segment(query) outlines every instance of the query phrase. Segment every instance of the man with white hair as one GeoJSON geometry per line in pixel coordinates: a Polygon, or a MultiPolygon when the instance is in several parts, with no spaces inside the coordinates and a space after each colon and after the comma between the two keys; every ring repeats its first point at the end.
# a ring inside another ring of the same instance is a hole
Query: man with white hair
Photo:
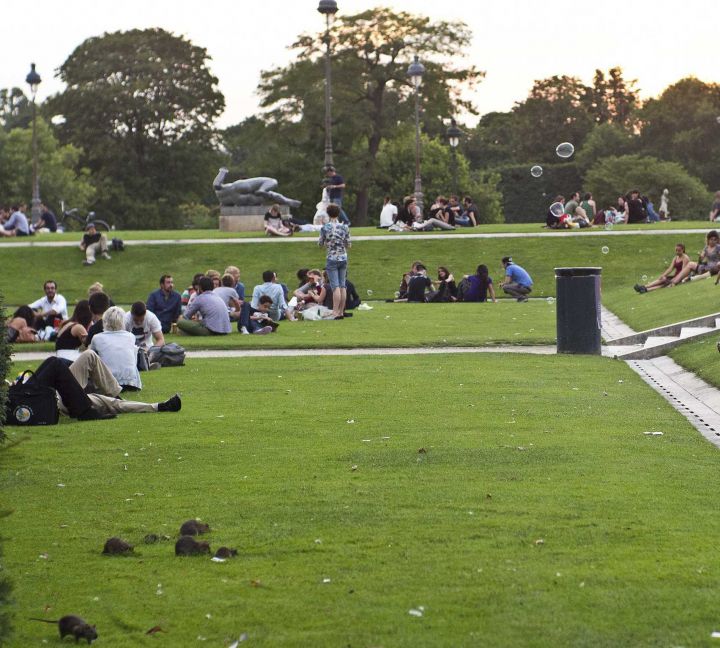
{"type": "Polygon", "coordinates": [[[126,390],[139,390],[143,387],[137,365],[137,348],[135,342],[135,335],[125,329],[125,312],[121,307],[113,306],[105,311],[102,318],[104,332],[94,335],[90,344],[90,349],[96,352],[108,367],[119,384],[126,390]]]}

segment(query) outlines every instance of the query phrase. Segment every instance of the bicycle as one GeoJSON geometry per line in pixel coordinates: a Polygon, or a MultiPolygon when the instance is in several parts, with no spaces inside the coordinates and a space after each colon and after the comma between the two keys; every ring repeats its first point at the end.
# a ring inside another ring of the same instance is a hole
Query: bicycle
{"type": "Polygon", "coordinates": [[[105,221],[97,218],[95,212],[93,211],[88,212],[86,216],[82,216],[77,208],[73,208],[69,210],[65,210],[64,203],[61,203],[62,216],[58,224],[63,226],[63,229],[68,229],[65,225],[73,220],[80,225],[83,230],[86,228],[89,223],[94,223],[98,230],[108,232],[114,229],[105,221]]]}

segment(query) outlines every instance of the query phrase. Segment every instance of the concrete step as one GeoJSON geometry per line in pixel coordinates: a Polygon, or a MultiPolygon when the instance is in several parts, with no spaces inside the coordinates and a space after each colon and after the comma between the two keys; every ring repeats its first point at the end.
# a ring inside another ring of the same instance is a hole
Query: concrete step
{"type": "Polygon", "coordinates": [[[638,344],[644,344],[648,337],[653,336],[680,336],[683,328],[707,329],[700,333],[697,333],[693,336],[710,333],[714,330],[720,331],[720,313],[713,313],[713,314],[667,325],[623,336],[608,339],[606,336],[605,344],[615,346],[624,346],[638,344]]]}
{"type": "Polygon", "coordinates": [[[685,339],[717,331],[717,327],[691,327],[688,326],[681,328],[679,337],[682,339],[685,339]]]}
{"type": "Polygon", "coordinates": [[[647,349],[679,341],[679,336],[648,336],[643,345],[643,348],[647,349]]]}

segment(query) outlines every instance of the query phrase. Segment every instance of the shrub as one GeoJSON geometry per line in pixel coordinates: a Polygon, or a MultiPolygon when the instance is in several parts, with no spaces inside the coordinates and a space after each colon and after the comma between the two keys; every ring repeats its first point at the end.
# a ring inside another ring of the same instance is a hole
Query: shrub
{"type": "Polygon", "coordinates": [[[211,207],[198,203],[182,203],[178,208],[179,215],[178,224],[182,229],[218,229],[218,221],[219,207],[211,207]]]}

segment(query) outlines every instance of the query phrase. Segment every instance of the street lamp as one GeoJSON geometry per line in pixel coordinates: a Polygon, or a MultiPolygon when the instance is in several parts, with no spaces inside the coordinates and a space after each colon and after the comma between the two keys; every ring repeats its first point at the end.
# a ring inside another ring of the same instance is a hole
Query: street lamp
{"type": "Polygon", "coordinates": [[[419,90],[425,70],[425,68],[419,61],[415,54],[413,63],[408,67],[407,76],[414,87],[415,97],[415,115],[416,137],[416,163],[415,184],[414,193],[417,205],[421,212],[423,211],[423,200],[422,185],[420,171],[420,156],[421,152],[420,133],[420,118],[419,95],[419,90]]]}
{"type": "Polygon", "coordinates": [[[323,172],[327,172],[328,168],[334,166],[333,159],[331,124],[331,65],[330,56],[331,52],[330,31],[330,26],[338,9],[336,0],[320,0],[317,10],[320,13],[325,15],[326,24],[325,39],[326,50],[325,51],[325,147],[323,172]]]}
{"type": "Polygon", "coordinates": [[[36,72],[35,63],[31,63],[31,70],[26,77],[26,82],[29,84],[32,98],[32,153],[33,157],[32,178],[31,222],[36,223],[41,217],[41,206],[39,187],[38,164],[37,144],[36,121],[36,95],[41,79],[40,75],[36,72]]]}
{"type": "Polygon", "coordinates": [[[458,172],[456,150],[459,144],[462,131],[457,126],[456,120],[451,118],[451,124],[445,133],[452,151],[452,162],[453,184],[453,192],[456,196],[458,194],[457,179],[457,174],[458,172]]]}

